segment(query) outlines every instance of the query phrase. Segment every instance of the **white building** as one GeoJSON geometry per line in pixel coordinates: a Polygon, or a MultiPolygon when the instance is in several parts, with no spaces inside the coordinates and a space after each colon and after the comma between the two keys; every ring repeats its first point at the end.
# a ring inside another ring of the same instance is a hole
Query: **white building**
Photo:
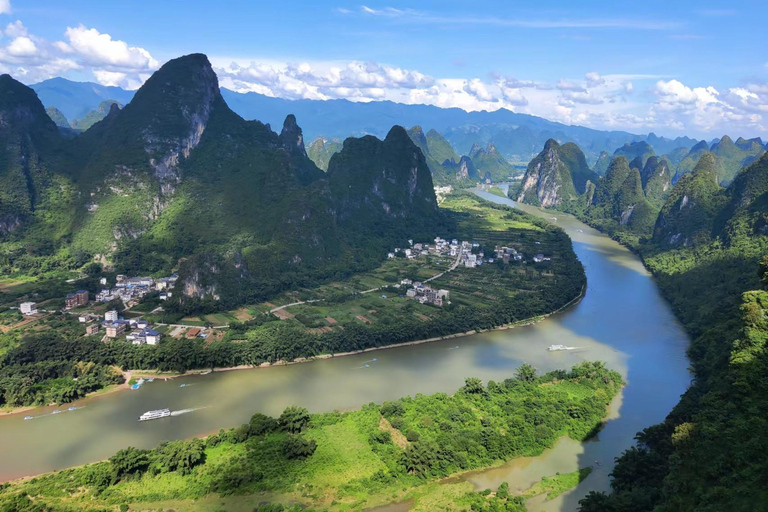
{"type": "Polygon", "coordinates": [[[118,314],[116,310],[110,310],[112,311],[107,311],[104,316],[105,316],[105,321],[110,322],[114,322],[118,320],[118,314]]]}
{"type": "Polygon", "coordinates": [[[36,302],[25,302],[20,304],[20,310],[21,314],[26,315],[32,315],[37,314],[36,302]]]}

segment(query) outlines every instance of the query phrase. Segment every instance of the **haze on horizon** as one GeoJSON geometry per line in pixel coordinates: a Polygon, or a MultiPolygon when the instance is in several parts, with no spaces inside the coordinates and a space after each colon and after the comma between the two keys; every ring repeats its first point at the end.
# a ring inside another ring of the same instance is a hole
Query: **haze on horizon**
{"type": "Polygon", "coordinates": [[[165,60],[184,54],[200,52],[208,54],[224,88],[290,99],[347,99],[353,101],[391,100],[395,102],[477,110],[509,109],[569,124],[671,136],[684,135],[710,139],[724,135],[752,137],[768,135],[768,59],[762,22],[768,9],[761,2],[747,1],[726,9],[719,3],[645,1],[641,12],[603,0],[576,7],[548,1],[512,6],[505,2],[421,2],[414,8],[411,3],[334,0],[313,2],[296,9],[244,1],[227,2],[226,9],[204,2],[94,1],[0,0],[0,70],[28,84],[58,76],[136,90],[165,60]]]}

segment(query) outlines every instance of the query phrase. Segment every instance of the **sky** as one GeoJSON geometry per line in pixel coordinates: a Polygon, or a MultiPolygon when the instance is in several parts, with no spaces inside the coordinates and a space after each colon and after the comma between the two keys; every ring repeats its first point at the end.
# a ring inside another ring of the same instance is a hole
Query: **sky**
{"type": "Polygon", "coordinates": [[[705,139],[724,135],[768,138],[768,35],[765,29],[768,1],[725,2],[676,0],[634,2],[596,1],[421,1],[417,2],[324,0],[297,2],[161,0],[0,0],[0,70],[27,84],[58,76],[136,89],[165,61],[191,52],[207,53],[223,87],[291,99],[348,99],[354,101],[386,100],[479,110],[508,109],[570,124],[671,136],[686,135],[705,139]]]}

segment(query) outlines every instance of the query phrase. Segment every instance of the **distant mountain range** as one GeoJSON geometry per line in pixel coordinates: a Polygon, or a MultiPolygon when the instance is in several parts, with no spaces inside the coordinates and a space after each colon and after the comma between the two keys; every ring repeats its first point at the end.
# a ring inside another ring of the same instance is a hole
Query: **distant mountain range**
{"type": "MultiPolygon", "coordinates": [[[[257,119],[272,126],[279,126],[288,114],[294,114],[301,122],[305,136],[310,140],[320,137],[330,139],[371,134],[382,139],[393,125],[408,126],[422,126],[426,131],[433,129],[442,134],[458,155],[469,155],[474,145],[479,144],[485,149],[490,142],[499,154],[509,161],[526,163],[540,151],[547,139],[555,139],[560,143],[573,142],[579,145],[590,163],[594,163],[603,150],[611,154],[626,143],[645,141],[661,154],[669,153],[679,147],[689,149],[699,141],[686,137],[671,139],[650,134],[639,135],[621,131],[604,131],[554,122],[538,117],[502,109],[492,112],[467,112],[458,108],[443,108],[426,105],[408,105],[387,101],[363,103],[344,100],[290,100],[270,97],[255,93],[239,93],[222,88],[221,94],[232,110],[245,119],[257,119]]],[[[38,94],[45,107],[55,107],[69,120],[82,118],[106,100],[113,100],[126,105],[135,92],[91,83],[74,82],[61,78],[54,78],[31,86],[38,94]]]]}

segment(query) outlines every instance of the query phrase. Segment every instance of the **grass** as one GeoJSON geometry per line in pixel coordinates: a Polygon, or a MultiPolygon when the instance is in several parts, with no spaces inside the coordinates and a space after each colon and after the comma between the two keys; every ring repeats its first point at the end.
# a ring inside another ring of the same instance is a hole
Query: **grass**
{"type": "Polygon", "coordinates": [[[564,474],[559,474],[549,477],[545,476],[539,482],[523,493],[526,498],[528,498],[546,493],[547,495],[546,500],[552,500],[567,491],[574,488],[589,476],[593,470],[593,467],[585,467],[573,472],[564,474]]]}

